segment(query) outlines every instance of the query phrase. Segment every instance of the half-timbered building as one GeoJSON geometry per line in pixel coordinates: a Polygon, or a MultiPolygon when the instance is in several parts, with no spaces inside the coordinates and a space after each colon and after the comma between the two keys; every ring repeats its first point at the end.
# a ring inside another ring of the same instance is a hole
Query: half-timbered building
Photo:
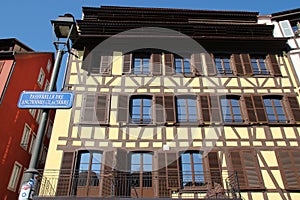
{"type": "Polygon", "coordinates": [[[299,102],[298,81],[289,60],[284,52],[288,51],[285,38],[273,38],[273,25],[258,23],[258,12],[222,11],[149,8],[117,7],[103,6],[99,8],[83,7],[83,19],[77,21],[79,37],[74,44],[72,54],[69,58],[65,91],[73,91],[75,96],[71,110],[57,110],[46,165],[39,192],[39,197],[54,196],[58,199],[63,196],[72,198],[79,197],[174,198],[218,198],[255,200],[260,199],[299,199],[300,181],[299,168],[300,164],[299,133],[300,111],[299,102]]]}

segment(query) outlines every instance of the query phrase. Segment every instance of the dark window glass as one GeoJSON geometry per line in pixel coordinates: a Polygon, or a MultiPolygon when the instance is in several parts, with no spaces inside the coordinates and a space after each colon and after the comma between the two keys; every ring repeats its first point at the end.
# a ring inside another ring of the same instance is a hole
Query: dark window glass
{"type": "Polygon", "coordinates": [[[99,185],[100,175],[101,166],[102,154],[97,152],[84,152],[86,153],[81,153],[79,156],[79,160],[78,179],[78,186],[97,186],[99,185]]]}
{"type": "Polygon", "coordinates": [[[146,75],[144,74],[150,74],[150,55],[135,55],[133,59],[134,59],[133,66],[133,74],[138,74],[138,75],[142,74],[146,75]]]}
{"type": "Polygon", "coordinates": [[[196,98],[192,97],[177,97],[177,121],[180,122],[197,122],[197,111],[196,98]]]}
{"type": "Polygon", "coordinates": [[[131,156],[131,170],[132,184],[136,187],[152,187],[152,154],[150,153],[132,153],[131,156]]]}
{"type": "Polygon", "coordinates": [[[203,163],[202,154],[201,154],[198,152],[189,152],[187,153],[183,153],[181,156],[181,164],[182,182],[183,186],[200,186],[205,184],[204,178],[203,163]]]}
{"type": "Polygon", "coordinates": [[[228,56],[217,56],[214,58],[215,66],[216,64],[216,69],[218,74],[232,74],[232,72],[230,64],[230,57],[228,56]]]}
{"type": "Polygon", "coordinates": [[[131,122],[134,123],[144,124],[148,124],[152,122],[151,115],[151,109],[152,101],[151,97],[135,97],[131,98],[131,110],[130,115],[131,113],[131,122]]]}
{"type": "Polygon", "coordinates": [[[284,112],[282,104],[281,99],[277,99],[265,98],[264,100],[264,104],[266,111],[269,123],[270,122],[286,122],[286,119],[285,112],[284,112]]]}
{"type": "Polygon", "coordinates": [[[224,122],[242,122],[242,117],[240,108],[239,101],[238,99],[230,98],[222,98],[221,101],[222,113],[224,122]]]}

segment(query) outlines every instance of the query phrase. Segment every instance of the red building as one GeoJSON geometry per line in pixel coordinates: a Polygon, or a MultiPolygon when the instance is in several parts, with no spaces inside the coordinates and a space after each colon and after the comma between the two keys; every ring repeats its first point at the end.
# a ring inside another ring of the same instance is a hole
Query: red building
{"type": "MultiPolygon", "coordinates": [[[[16,39],[0,39],[0,112],[1,124],[0,133],[1,137],[0,144],[0,169],[1,177],[0,192],[2,199],[17,199],[20,188],[23,173],[28,167],[40,119],[42,110],[36,109],[18,109],[17,104],[21,92],[25,90],[28,91],[39,91],[46,90],[49,85],[52,68],[54,60],[54,54],[50,52],[36,52],[16,39]]],[[[47,153],[47,149],[48,145],[55,113],[51,111],[49,116],[47,127],[47,133],[45,136],[38,166],[38,168],[43,168],[47,153]]]]}

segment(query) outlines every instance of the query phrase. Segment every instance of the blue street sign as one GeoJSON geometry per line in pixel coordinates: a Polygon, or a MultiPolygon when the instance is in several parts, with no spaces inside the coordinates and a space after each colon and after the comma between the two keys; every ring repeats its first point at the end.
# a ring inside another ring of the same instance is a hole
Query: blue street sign
{"type": "Polygon", "coordinates": [[[18,103],[18,107],[20,108],[41,109],[45,108],[54,109],[66,109],[71,108],[73,103],[74,95],[72,92],[45,92],[39,91],[41,92],[35,91],[23,91],[20,96],[18,103]]]}

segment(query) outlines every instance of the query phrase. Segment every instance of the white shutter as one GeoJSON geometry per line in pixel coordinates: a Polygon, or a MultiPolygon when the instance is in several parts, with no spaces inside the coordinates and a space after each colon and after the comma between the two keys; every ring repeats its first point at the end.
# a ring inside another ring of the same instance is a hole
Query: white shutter
{"type": "Polygon", "coordinates": [[[289,21],[287,20],[283,20],[285,21],[280,21],[279,23],[284,35],[284,37],[293,37],[294,35],[294,33],[291,26],[289,21]]]}

